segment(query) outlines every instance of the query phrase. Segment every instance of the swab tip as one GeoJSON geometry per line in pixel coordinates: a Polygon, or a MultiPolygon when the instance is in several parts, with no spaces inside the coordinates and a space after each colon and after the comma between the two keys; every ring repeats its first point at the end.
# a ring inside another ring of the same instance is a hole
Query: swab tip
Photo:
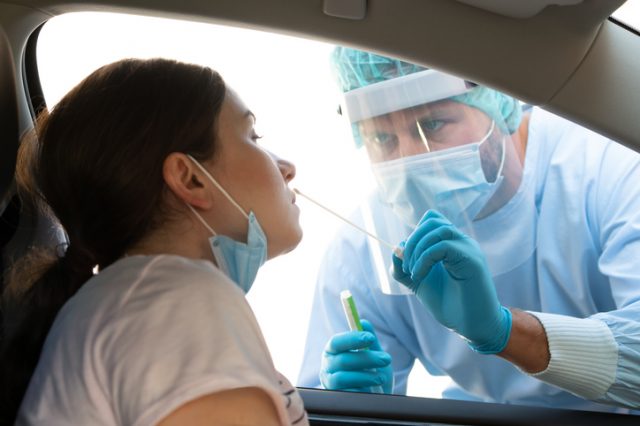
{"type": "Polygon", "coordinates": [[[400,259],[403,259],[403,255],[404,253],[403,248],[397,246],[393,248],[393,252],[396,257],[400,259]]]}

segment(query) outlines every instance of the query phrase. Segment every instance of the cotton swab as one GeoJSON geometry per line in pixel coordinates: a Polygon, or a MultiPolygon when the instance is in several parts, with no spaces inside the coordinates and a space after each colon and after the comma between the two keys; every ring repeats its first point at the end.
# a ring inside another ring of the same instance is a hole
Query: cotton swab
{"type": "Polygon", "coordinates": [[[403,250],[399,247],[392,244],[380,238],[364,229],[342,216],[308,196],[303,193],[296,188],[293,188],[293,191],[297,194],[305,198],[314,204],[328,212],[360,231],[384,245],[391,249],[398,258],[403,259],[403,250]]]}

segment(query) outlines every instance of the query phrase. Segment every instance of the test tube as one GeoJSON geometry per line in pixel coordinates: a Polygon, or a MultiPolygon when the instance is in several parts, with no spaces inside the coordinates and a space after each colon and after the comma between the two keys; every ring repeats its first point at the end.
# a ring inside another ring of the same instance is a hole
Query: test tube
{"type": "MultiPolygon", "coordinates": [[[[351,293],[349,290],[343,290],[340,294],[341,301],[344,312],[351,331],[364,331],[361,323],[359,314],[356,307],[355,302],[351,293]]],[[[371,392],[376,393],[384,394],[384,391],[381,385],[377,385],[375,386],[371,386],[371,392]]],[[[362,349],[367,351],[367,348],[362,349]]]]}

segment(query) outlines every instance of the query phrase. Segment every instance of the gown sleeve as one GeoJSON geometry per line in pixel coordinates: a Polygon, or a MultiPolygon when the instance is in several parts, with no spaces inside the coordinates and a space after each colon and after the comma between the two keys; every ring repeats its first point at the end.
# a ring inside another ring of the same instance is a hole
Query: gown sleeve
{"type": "Polygon", "coordinates": [[[587,318],[576,318],[559,315],[535,313],[544,327],[548,337],[551,359],[547,369],[534,375],[539,379],[567,390],[579,396],[598,402],[637,409],[640,405],[640,188],[640,158],[638,154],[611,141],[603,151],[591,196],[587,200],[587,213],[593,219],[592,234],[601,251],[597,268],[609,281],[615,309],[598,313],[587,318]]]}

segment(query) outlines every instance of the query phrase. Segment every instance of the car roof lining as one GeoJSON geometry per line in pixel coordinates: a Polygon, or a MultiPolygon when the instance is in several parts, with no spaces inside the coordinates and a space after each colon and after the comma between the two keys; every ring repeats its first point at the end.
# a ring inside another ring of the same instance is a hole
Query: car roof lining
{"type": "Polygon", "coordinates": [[[640,38],[607,19],[625,0],[586,0],[574,6],[548,6],[535,16],[525,19],[511,18],[448,0],[368,0],[365,19],[361,20],[342,19],[323,14],[321,2],[308,0],[247,0],[240,2],[204,2],[196,0],[173,1],[169,0],[95,0],[90,3],[66,3],[55,0],[13,0],[12,5],[22,5],[43,16],[78,11],[103,11],[132,13],[232,25],[348,45],[396,57],[455,74],[477,83],[489,85],[534,105],[539,105],[576,121],[630,146],[640,146],[640,120],[628,120],[629,112],[637,108],[639,93],[631,93],[628,87],[640,73],[640,55],[628,55],[629,49],[640,51],[640,38]],[[609,98],[606,109],[598,98],[604,91],[617,94],[615,103],[609,98]],[[615,80],[601,78],[614,74],[615,80]],[[625,66],[611,70],[617,63],[625,66]]]}
{"type": "Polygon", "coordinates": [[[520,18],[528,18],[534,16],[546,7],[550,5],[573,5],[581,2],[584,0],[530,0],[524,1],[502,0],[455,0],[473,6],[505,16],[520,18]]]}

